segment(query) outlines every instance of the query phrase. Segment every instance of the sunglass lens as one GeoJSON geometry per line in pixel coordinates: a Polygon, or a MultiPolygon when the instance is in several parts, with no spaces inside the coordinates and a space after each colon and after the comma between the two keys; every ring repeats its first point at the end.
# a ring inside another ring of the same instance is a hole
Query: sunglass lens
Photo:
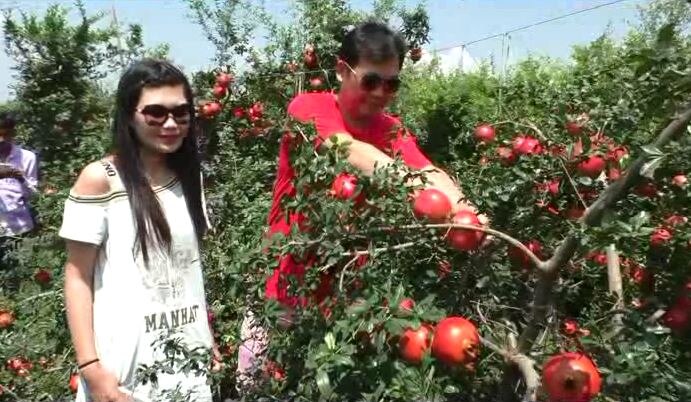
{"type": "Polygon", "coordinates": [[[361,82],[362,88],[366,91],[372,91],[379,87],[382,83],[382,79],[379,75],[375,73],[370,72],[363,75],[361,82]]]}
{"type": "Polygon", "coordinates": [[[143,114],[155,119],[165,119],[168,114],[168,109],[161,105],[148,105],[142,109],[142,114],[143,114]]]}
{"type": "Polygon", "coordinates": [[[384,89],[386,92],[393,93],[397,92],[399,90],[401,83],[400,79],[396,78],[386,80],[384,84],[384,89]]]}
{"type": "Polygon", "coordinates": [[[188,104],[184,104],[174,107],[171,111],[171,113],[175,119],[185,119],[189,118],[190,114],[189,106],[188,104]]]}

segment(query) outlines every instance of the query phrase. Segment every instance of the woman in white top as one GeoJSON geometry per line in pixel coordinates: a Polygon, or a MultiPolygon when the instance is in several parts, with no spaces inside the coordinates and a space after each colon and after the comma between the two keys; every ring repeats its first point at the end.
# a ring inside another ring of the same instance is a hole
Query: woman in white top
{"type": "Polygon", "coordinates": [[[77,402],[170,401],[174,393],[189,396],[192,401],[212,401],[204,364],[186,373],[174,369],[172,374],[158,373],[156,384],[139,382],[137,371],[142,365],[167,362],[161,345],[151,345],[162,339],[179,338],[186,348],[208,353],[214,341],[207,321],[207,311],[198,243],[207,229],[202,198],[200,164],[196,145],[194,103],[190,84],[182,72],[168,62],[142,59],[125,72],[118,85],[113,127],[114,152],[103,159],[86,166],[78,178],[66,202],[60,236],[67,240],[67,262],[65,268],[65,295],[67,316],[81,377],[77,402]]]}

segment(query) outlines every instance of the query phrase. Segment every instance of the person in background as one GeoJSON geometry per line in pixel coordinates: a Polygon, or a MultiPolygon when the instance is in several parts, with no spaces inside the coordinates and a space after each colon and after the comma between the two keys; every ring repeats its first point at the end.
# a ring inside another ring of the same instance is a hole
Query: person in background
{"type": "Polygon", "coordinates": [[[15,130],[17,122],[15,117],[10,112],[1,112],[0,117],[0,264],[4,264],[6,252],[11,243],[12,239],[30,232],[34,229],[35,223],[30,204],[30,197],[36,192],[38,183],[38,167],[37,158],[34,153],[23,148],[14,143],[15,130]]]}
{"type": "MultiPolygon", "coordinates": [[[[419,148],[415,136],[403,129],[400,120],[384,111],[393,100],[401,83],[399,75],[407,49],[404,38],[383,23],[365,22],[354,28],[344,37],[339,51],[336,71],[340,86],[339,92],[302,93],[296,96],[288,105],[288,115],[300,122],[314,124],[318,135],[315,147],[331,147],[335,138],[339,144],[347,143],[348,161],[364,175],[372,175],[376,166],[383,167],[392,163],[398,154],[409,169],[426,172],[427,188],[436,188],[447,196],[453,205],[452,214],[465,209],[476,213],[476,209],[464,196],[458,184],[444,171],[435,167],[419,148]]],[[[293,225],[301,227],[304,217],[282,210],[282,199],[295,193],[293,181],[295,174],[290,162],[291,137],[285,134],[280,145],[277,177],[274,184],[272,205],[268,216],[269,236],[279,233],[288,234],[293,225]]],[[[241,328],[241,338],[244,343],[239,347],[238,389],[242,392],[255,386],[268,345],[269,335],[251,311],[247,311],[241,328]]],[[[290,255],[282,255],[279,260],[279,266],[266,281],[265,297],[279,302],[287,311],[287,318],[300,301],[288,291],[290,276],[300,277],[309,267],[299,263],[290,255]]],[[[314,295],[314,302],[318,303],[331,293],[331,280],[324,278],[314,295]]],[[[487,218],[480,215],[480,221],[487,225],[487,218]]]]}

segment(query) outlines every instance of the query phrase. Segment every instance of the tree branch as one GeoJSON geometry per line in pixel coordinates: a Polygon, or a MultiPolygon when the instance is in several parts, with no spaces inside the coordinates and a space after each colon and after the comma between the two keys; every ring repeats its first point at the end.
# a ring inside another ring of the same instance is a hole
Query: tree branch
{"type": "Polygon", "coordinates": [[[452,223],[444,224],[433,224],[411,225],[406,225],[395,228],[400,229],[410,229],[433,228],[462,229],[478,231],[490,234],[503,240],[518,248],[526,254],[531,260],[538,270],[544,271],[546,268],[546,263],[538,257],[520,241],[503,232],[490,228],[472,225],[452,223]]]}
{"type": "Polygon", "coordinates": [[[518,368],[522,375],[526,384],[526,388],[523,399],[523,402],[533,402],[537,401],[537,393],[540,383],[540,377],[535,368],[535,364],[534,360],[523,354],[506,350],[493,343],[485,338],[480,337],[480,342],[491,350],[499,354],[508,362],[514,365],[518,368]]]}
{"type": "MultiPolygon", "coordinates": [[[[608,284],[609,291],[615,295],[617,299],[615,307],[618,311],[624,309],[622,279],[621,275],[619,255],[614,244],[609,245],[607,248],[607,262],[608,284]]],[[[622,320],[622,313],[618,313],[613,316],[613,323],[615,328],[615,332],[618,332],[623,327],[622,320]]]]}
{"type": "Polygon", "coordinates": [[[508,124],[513,124],[515,125],[524,127],[529,128],[536,132],[537,135],[544,140],[546,138],[540,129],[534,124],[530,122],[525,123],[515,122],[517,121],[506,120],[508,121],[503,121],[495,123],[490,124],[490,126],[496,126],[508,124]]]}

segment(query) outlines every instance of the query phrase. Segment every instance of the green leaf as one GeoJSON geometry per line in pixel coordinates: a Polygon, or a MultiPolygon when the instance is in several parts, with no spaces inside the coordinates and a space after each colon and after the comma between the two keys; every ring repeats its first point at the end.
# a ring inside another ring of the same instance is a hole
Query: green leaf
{"type": "Polygon", "coordinates": [[[332,392],[332,388],[330,382],[328,374],[321,369],[317,371],[316,380],[318,388],[322,396],[327,398],[331,396],[332,392]]]}
{"type": "Polygon", "coordinates": [[[669,47],[675,34],[675,24],[669,23],[660,28],[658,32],[656,40],[659,47],[669,47]]]}
{"type": "Polygon", "coordinates": [[[655,157],[660,157],[664,155],[664,153],[658,148],[650,145],[646,145],[641,147],[642,150],[648,155],[655,157]]]}
{"type": "Polygon", "coordinates": [[[332,332],[328,332],[324,337],[324,341],[326,345],[329,350],[335,350],[336,348],[336,341],[334,336],[332,332]]]}
{"type": "Polygon", "coordinates": [[[645,163],[641,168],[640,173],[641,175],[650,179],[654,179],[655,170],[661,165],[665,158],[664,156],[660,156],[662,157],[657,157],[645,163]]]}

